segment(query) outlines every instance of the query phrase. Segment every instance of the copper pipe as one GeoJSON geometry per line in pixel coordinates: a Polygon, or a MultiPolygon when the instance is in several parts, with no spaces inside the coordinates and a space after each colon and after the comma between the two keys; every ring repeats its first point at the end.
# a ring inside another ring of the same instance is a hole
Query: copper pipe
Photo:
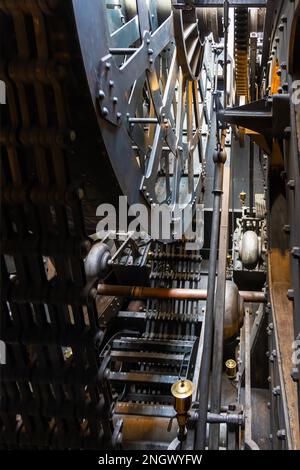
{"type": "Polygon", "coordinates": [[[259,291],[239,291],[239,293],[242,298],[245,302],[260,303],[266,303],[267,301],[264,293],[259,291]]]}
{"type": "MultiPolygon", "coordinates": [[[[168,288],[152,288],[140,286],[128,286],[118,285],[98,284],[97,293],[101,295],[114,296],[121,296],[141,299],[146,298],[174,299],[179,300],[207,300],[207,291],[203,289],[168,288]]],[[[265,297],[263,292],[251,291],[239,291],[240,295],[245,302],[251,302],[260,303],[265,302],[265,297]]]]}

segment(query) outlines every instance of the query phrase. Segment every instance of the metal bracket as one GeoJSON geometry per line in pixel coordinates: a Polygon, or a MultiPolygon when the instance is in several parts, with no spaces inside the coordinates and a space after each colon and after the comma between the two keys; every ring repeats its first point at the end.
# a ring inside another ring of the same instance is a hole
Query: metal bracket
{"type": "Polygon", "coordinates": [[[218,119],[222,122],[232,124],[249,129],[268,138],[285,138],[290,130],[290,94],[277,94],[267,99],[258,100],[242,106],[220,110],[218,114],[218,119]]]}

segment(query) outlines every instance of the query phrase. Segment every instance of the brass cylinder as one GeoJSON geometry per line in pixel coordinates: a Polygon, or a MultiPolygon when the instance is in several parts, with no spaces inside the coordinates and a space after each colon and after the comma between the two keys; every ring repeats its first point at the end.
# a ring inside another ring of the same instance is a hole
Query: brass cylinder
{"type": "Polygon", "coordinates": [[[185,379],[181,379],[172,385],[171,392],[175,400],[174,403],[174,407],[176,411],[179,415],[187,414],[192,404],[192,397],[194,389],[194,384],[190,381],[185,379]]]}
{"type": "Polygon", "coordinates": [[[225,364],[227,377],[231,380],[233,380],[236,378],[237,370],[237,366],[236,361],[232,359],[228,359],[225,364]]]}

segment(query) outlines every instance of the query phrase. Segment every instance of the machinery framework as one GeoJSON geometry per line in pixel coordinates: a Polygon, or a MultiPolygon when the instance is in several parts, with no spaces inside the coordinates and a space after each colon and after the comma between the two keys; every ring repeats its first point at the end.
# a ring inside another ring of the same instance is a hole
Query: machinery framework
{"type": "Polygon", "coordinates": [[[1,61],[0,76],[5,85],[6,101],[1,106],[1,283],[0,448],[13,449],[159,449],[179,450],[228,449],[299,449],[300,253],[300,150],[299,101],[300,2],[269,1],[67,0],[0,0],[1,61]],[[157,206],[161,210],[156,237],[151,237],[137,216],[142,209],[150,221],[157,206]],[[105,215],[110,226],[112,209],[118,216],[117,226],[102,237],[97,227],[105,215]],[[123,227],[128,203],[129,228],[123,227]],[[127,196],[125,206],[119,206],[120,196],[127,196]],[[190,239],[187,234],[193,227],[199,228],[190,239]],[[163,232],[168,218],[170,234],[163,232]],[[190,220],[183,216],[189,207],[190,220]]]}

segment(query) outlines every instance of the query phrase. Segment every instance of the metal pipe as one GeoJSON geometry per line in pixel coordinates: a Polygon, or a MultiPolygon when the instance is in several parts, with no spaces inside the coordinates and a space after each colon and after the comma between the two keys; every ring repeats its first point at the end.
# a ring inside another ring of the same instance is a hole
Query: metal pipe
{"type": "MultiPolygon", "coordinates": [[[[97,293],[100,295],[123,297],[127,297],[139,299],[155,298],[181,300],[207,300],[207,291],[204,289],[169,288],[154,288],[139,286],[110,285],[108,284],[98,284],[97,289],[97,293]]],[[[239,293],[245,302],[262,303],[266,302],[265,296],[263,292],[255,291],[240,291],[239,293]]]]}
{"type": "Polygon", "coordinates": [[[266,303],[266,298],[264,293],[263,292],[255,291],[239,291],[240,296],[242,297],[245,302],[254,303],[266,303]]]}
{"type": "MultiPolygon", "coordinates": [[[[244,426],[245,419],[244,414],[236,414],[238,413],[233,414],[229,413],[224,414],[218,413],[220,414],[208,412],[207,415],[207,423],[210,423],[211,425],[224,423],[228,424],[232,424],[240,426],[244,426]]],[[[189,423],[192,426],[197,422],[198,418],[198,412],[194,410],[192,410],[190,414],[189,423]]]]}

